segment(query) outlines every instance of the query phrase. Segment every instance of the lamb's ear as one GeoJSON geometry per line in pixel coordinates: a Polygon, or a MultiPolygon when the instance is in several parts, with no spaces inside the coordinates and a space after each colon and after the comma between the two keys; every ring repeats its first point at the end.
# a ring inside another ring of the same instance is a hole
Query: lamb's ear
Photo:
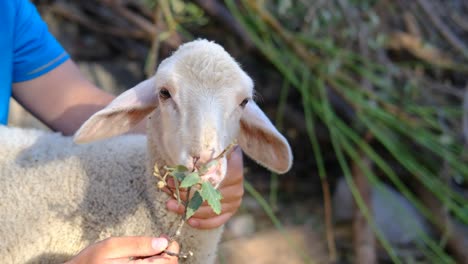
{"type": "Polygon", "coordinates": [[[291,149],[286,139],[280,134],[260,108],[251,100],[246,106],[240,121],[240,130],[238,140],[238,142],[245,153],[261,165],[277,173],[284,173],[288,171],[292,164],[292,154],[291,149]]]}
{"type": "Polygon", "coordinates": [[[74,139],[75,143],[84,143],[119,135],[127,132],[157,107],[158,101],[158,97],[156,93],[155,79],[154,77],[140,83],[134,87],[126,91],[114,99],[108,106],[91,116],[80,128],[75,134],[74,139]]]}

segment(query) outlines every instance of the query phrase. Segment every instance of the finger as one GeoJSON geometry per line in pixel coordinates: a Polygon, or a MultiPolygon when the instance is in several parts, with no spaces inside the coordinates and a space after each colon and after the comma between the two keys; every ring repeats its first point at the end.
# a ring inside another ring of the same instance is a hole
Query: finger
{"type": "Polygon", "coordinates": [[[228,164],[230,163],[235,164],[240,164],[242,167],[243,159],[243,154],[241,148],[238,146],[236,146],[233,151],[228,154],[227,156],[228,164]]]}
{"type": "MultiPolygon", "coordinates": [[[[144,260],[143,262],[137,262],[140,263],[146,263],[165,264],[177,264],[178,262],[178,257],[176,256],[172,256],[166,253],[156,256],[154,256],[144,260]]],[[[176,241],[172,241],[169,245],[167,249],[164,251],[179,254],[180,249],[179,245],[176,241]]]]}
{"type": "MultiPolygon", "coordinates": [[[[172,197],[171,198],[175,199],[176,197],[172,195],[175,194],[176,196],[176,189],[171,187],[165,187],[163,190],[168,194],[172,197]]],[[[179,197],[182,201],[186,200],[187,195],[187,191],[185,190],[179,189],[179,197]]]]}
{"type": "Polygon", "coordinates": [[[226,223],[230,218],[232,215],[232,213],[226,213],[207,219],[190,218],[187,223],[191,226],[198,229],[211,229],[219,227],[226,223]]]}
{"type": "MultiPolygon", "coordinates": [[[[172,188],[170,189],[175,190],[175,185],[174,178],[170,177],[172,178],[167,179],[166,184],[167,182],[167,187],[172,188]]],[[[186,188],[180,188],[179,186],[179,190],[186,190],[186,188]]]]}
{"type": "Polygon", "coordinates": [[[227,174],[224,181],[221,183],[220,188],[224,187],[222,186],[227,186],[240,183],[239,182],[239,181],[243,181],[243,161],[242,152],[239,146],[232,153],[232,154],[228,156],[227,163],[227,174]]]}
{"type": "MultiPolygon", "coordinates": [[[[243,184],[239,183],[240,184],[223,187],[218,191],[220,191],[223,198],[220,203],[226,203],[243,200],[242,199],[243,194],[244,196],[244,189],[243,184]]],[[[184,202],[187,198],[187,192],[180,192],[180,199],[184,202]]],[[[173,198],[169,201],[173,200],[176,203],[178,203],[176,199],[173,198]]],[[[171,194],[171,191],[167,193],[171,194]]]]}
{"type": "MultiPolygon", "coordinates": [[[[174,179],[171,178],[167,180],[167,184],[165,188],[163,188],[163,192],[164,191],[170,195],[172,197],[177,194],[177,190],[174,183],[174,179]]],[[[187,188],[182,188],[178,187],[179,195],[180,199],[185,200],[187,195],[187,188]]]]}
{"type": "Polygon", "coordinates": [[[237,201],[241,201],[244,194],[244,190],[243,186],[240,182],[239,184],[223,187],[219,189],[223,198],[222,197],[221,203],[237,201]]]}
{"type": "Polygon", "coordinates": [[[224,188],[234,186],[242,186],[243,184],[243,174],[241,173],[235,172],[231,172],[229,173],[228,173],[224,180],[221,183],[218,189],[222,190],[224,188]]]}
{"type": "MultiPolygon", "coordinates": [[[[162,189],[166,194],[168,194],[171,199],[176,199],[177,197],[177,193],[175,188],[172,188],[167,186],[162,189]]],[[[179,196],[182,201],[186,199],[186,191],[179,190],[179,196]]]]}
{"type": "Polygon", "coordinates": [[[172,193],[172,191],[167,188],[169,187],[165,187],[161,189],[162,191],[166,193],[172,198],[173,191],[172,193]]]}
{"type": "MultiPolygon", "coordinates": [[[[207,206],[202,206],[197,210],[193,216],[194,218],[205,219],[206,219],[218,216],[209,205],[205,205],[207,206]]],[[[240,202],[234,202],[232,203],[223,203],[221,209],[221,213],[219,214],[230,213],[234,214],[237,210],[239,207],[240,202]]]]}
{"type": "Polygon", "coordinates": [[[96,245],[96,250],[103,252],[107,258],[116,258],[114,259],[129,257],[135,257],[150,256],[158,254],[165,250],[168,246],[168,240],[165,238],[139,237],[112,237],[99,242],[96,245]]]}
{"type": "Polygon", "coordinates": [[[178,214],[183,214],[185,210],[185,207],[181,204],[178,203],[177,200],[171,199],[166,204],[167,209],[170,211],[174,212],[178,214]]]}
{"type": "MultiPolygon", "coordinates": [[[[237,210],[241,204],[242,200],[241,197],[243,196],[238,196],[236,195],[237,198],[234,197],[226,198],[230,200],[221,199],[221,204],[221,212],[237,210]]],[[[180,214],[184,213],[185,209],[184,205],[178,203],[178,201],[174,199],[171,199],[166,202],[166,208],[170,211],[175,213],[180,214]]],[[[198,214],[198,212],[202,212],[204,213],[200,213],[204,215],[208,212],[213,211],[206,201],[202,203],[202,204],[197,211],[198,214]]]]}
{"type": "MultiPolygon", "coordinates": [[[[175,241],[172,241],[169,246],[165,251],[167,251],[178,254],[180,250],[179,244],[175,241]]],[[[167,255],[165,252],[163,255],[165,254],[167,255]]]]}
{"type": "MultiPolygon", "coordinates": [[[[198,209],[194,215],[193,217],[197,218],[206,219],[212,217],[214,217],[218,215],[213,210],[205,201],[198,209]]],[[[231,202],[224,202],[224,200],[221,204],[221,213],[225,213],[229,212],[234,214],[238,209],[240,206],[242,199],[238,199],[231,202]]],[[[177,202],[176,200],[169,200],[166,204],[167,209],[178,214],[183,214],[185,211],[185,207],[177,202]]]]}

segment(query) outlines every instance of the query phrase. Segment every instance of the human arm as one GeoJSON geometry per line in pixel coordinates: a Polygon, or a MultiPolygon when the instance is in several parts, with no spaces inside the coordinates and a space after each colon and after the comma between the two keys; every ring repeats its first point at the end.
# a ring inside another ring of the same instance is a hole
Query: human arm
{"type": "MultiPolygon", "coordinates": [[[[81,73],[75,63],[70,59],[51,71],[43,75],[28,81],[14,83],[12,92],[15,99],[24,107],[36,117],[53,130],[62,132],[65,135],[72,135],[81,125],[86,120],[94,113],[103,108],[115,98],[115,96],[97,87],[86,79],[81,73]]],[[[140,123],[132,132],[144,133],[145,129],[144,124],[140,123]]]]}
{"type": "Polygon", "coordinates": [[[157,238],[145,237],[111,237],[93,244],[85,248],[77,255],[64,264],[99,264],[103,263],[108,264],[128,264],[137,263],[142,264],[146,263],[161,264],[176,264],[178,261],[176,256],[170,256],[162,251],[166,250],[177,254],[179,251],[179,245],[174,241],[169,243],[167,239],[162,237],[157,238]]]}
{"type": "Polygon", "coordinates": [[[82,123],[94,113],[102,108],[112,100],[114,96],[100,89],[84,78],[73,61],[69,59],[58,67],[47,73],[31,80],[14,83],[12,93],[14,98],[24,107],[45,124],[49,126],[52,130],[59,131],[66,135],[71,135],[80,127],[82,123]]]}
{"type": "Polygon", "coordinates": [[[66,135],[72,135],[89,116],[109,103],[114,96],[98,88],[84,78],[73,61],[54,37],[48,30],[46,23],[42,20],[33,3],[29,1],[19,0],[10,2],[10,12],[15,14],[11,22],[11,29],[13,33],[5,42],[11,41],[12,62],[11,77],[13,97],[36,117],[55,131],[59,131],[66,135]]]}

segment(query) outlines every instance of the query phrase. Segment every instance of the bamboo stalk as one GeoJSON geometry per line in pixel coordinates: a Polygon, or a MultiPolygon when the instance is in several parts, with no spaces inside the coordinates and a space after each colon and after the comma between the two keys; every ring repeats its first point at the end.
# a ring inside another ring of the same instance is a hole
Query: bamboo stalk
{"type": "MultiPolygon", "coordinates": [[[[353,233],[354,247],[356,258],[356,263],[367,264],[372,264],[377,263],[376,246],[376,240],[372,230],[363,214],[356,204],[354,205],[353,228],[353,233]]],[[[371,165],[369,158],[365,157],[363,153],[360,153],[361,161],[352,163],[352,168],[353,178],[360,196],[361,196],[364,203],[367,208],[370,215],[372,215],[372,193],[370,185],[367,178],[362,171],[361,166],[364,166],[370,169],[371,165]]]]}

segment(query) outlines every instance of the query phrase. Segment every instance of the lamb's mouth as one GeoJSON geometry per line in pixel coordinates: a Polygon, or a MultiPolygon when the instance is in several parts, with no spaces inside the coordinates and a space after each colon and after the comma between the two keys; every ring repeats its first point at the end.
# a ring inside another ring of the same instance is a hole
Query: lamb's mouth
{"type": "Polygon", "coordinates": [[[206,169],[208,170],[200,175],[202,180],[203,181],[207,181],[211,183],[215,188],[219,187],[220,184],[224,178],[226,173],[226,170],[222,160],[217,160],[206,169]]]}
{"type": "Polygon", "coordinates": [[[227,158],[232,151],[234,150],[236,145],[237,145],[236,140],[230,144],[217,156],[210,161],[205,163],[200,166],[195,166],[197,170],[200,174],[202,181],[207,181],[211,183],[217,189],[221,183],[224,179],[227,173],[227,158]]]}

